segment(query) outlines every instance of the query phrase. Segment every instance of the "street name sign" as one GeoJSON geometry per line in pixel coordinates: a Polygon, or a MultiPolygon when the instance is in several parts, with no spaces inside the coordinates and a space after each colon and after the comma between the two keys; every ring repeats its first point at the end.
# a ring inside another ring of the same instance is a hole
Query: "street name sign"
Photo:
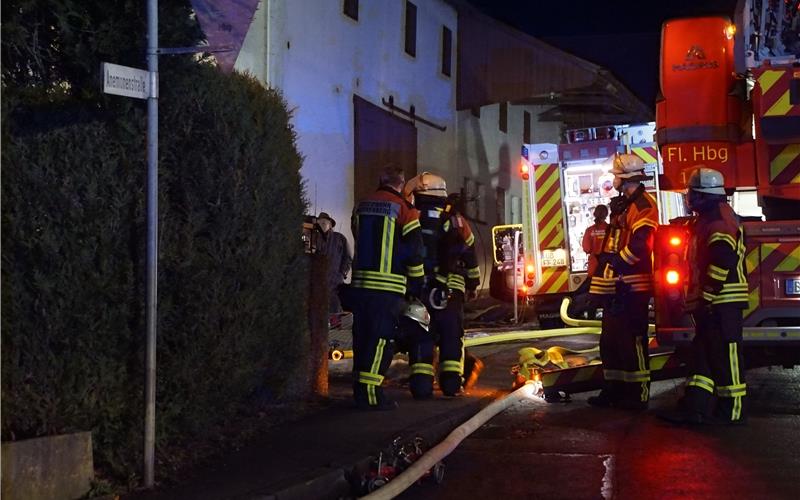
{"type": "Polygon", "coordinates": [[[130,67],[103,62],[102,66],[103,72],[103,89],[104,93],[136,98],[143,99],[148,99],[150,96],[150,80],[148,71],[130,67]]]}

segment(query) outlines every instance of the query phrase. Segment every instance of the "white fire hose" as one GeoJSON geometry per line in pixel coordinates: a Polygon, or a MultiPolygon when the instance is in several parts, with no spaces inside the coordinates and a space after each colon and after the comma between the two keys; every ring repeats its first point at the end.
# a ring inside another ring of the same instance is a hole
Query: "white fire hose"
{"type": "Polygon", "coordinates": [[[464,423],[455,429],[440,443],[428,451],[401,473],[384,486],[362,498],[372,500],[391,499],[399,495],[416,482],[433,467],[447,456],[467,437],[496,415],[520,401],[532,398],[541,386],[539,382],[529,382],[502,399],[494,401],[464,423]]]}

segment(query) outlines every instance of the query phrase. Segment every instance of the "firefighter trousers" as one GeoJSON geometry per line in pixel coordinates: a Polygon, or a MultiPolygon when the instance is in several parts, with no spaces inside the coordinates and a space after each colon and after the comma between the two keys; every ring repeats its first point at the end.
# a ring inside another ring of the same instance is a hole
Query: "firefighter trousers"
{"type": "Polygon", "coordinates": [[[441,310],[430,309],[432,322],[431,326],[438,339],[439,355],[438,378],[440,389],[445,396],[454,396],[461,391],[463,380],[464,345],[463,312],[464,295],[458,291],[454,291],[451,295],[445,308],[441,310]]]}
{"type": "Polygon", "coordinates": [[[435,343],[433,332],[427,331],[420,327],[412,325],[413,332],[408,339],[408,348],[410,373],[409,382],[409,387],[413,397],[416,399],[425,399],[430,398],[433,394],[434,366],[433,366],[435,343]]]}
{"type": "Polygon", "coordinates": [[[733,422],[743,419],[746,390],[742,344],[743,317],[741,308],[734,305],[723,304],[706,307],[693,313],[695,324],[695,336],[693,340],[690,362],[690,375],[687,380],[684,402],[686,409],[706,415],[712,415],[721,419],[733,422]]]}
{"type": "Polygon", "coordinates": [[[633,403],[647,403],[649,399],[650,377],[648,339],[648,310],[650,298],[649,294],[629,292],[623,295],[616,295],[604,304],[601,335],[599,344],[604,376],[603,392],[606,397],[614,401],[623,401],[633,403]]]}
{"type": "Polygon", "coordinates": [[[369,407],[384,406],[386,402],[382,386],[384,376],[392,360],[394,352],[394,341],[399,315],[403,306],[403,297],[396,293],[366,289],[353,289],[353,376],[354,398],[357,405],[369,407]]]}

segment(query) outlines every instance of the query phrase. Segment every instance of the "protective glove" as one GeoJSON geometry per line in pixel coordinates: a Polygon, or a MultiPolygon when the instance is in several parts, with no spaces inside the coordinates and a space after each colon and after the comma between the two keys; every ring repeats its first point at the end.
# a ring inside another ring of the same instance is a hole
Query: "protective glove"
{"type": "Polygon", "coordinates": [[[614,216],[623,213],[630,203],[624,195],[620,195],[615,197],[610,200],[609,205],[610,216],[614,216]]]}

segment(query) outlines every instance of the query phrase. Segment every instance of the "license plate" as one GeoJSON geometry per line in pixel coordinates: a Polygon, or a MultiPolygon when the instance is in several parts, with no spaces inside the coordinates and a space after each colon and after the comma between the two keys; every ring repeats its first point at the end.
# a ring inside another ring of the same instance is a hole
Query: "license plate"
{"type": "Polygon", "coordinates": [[[785,290],[787,295],[800,295],[800,279],[787,279],[785,283],[785,290]]]}

